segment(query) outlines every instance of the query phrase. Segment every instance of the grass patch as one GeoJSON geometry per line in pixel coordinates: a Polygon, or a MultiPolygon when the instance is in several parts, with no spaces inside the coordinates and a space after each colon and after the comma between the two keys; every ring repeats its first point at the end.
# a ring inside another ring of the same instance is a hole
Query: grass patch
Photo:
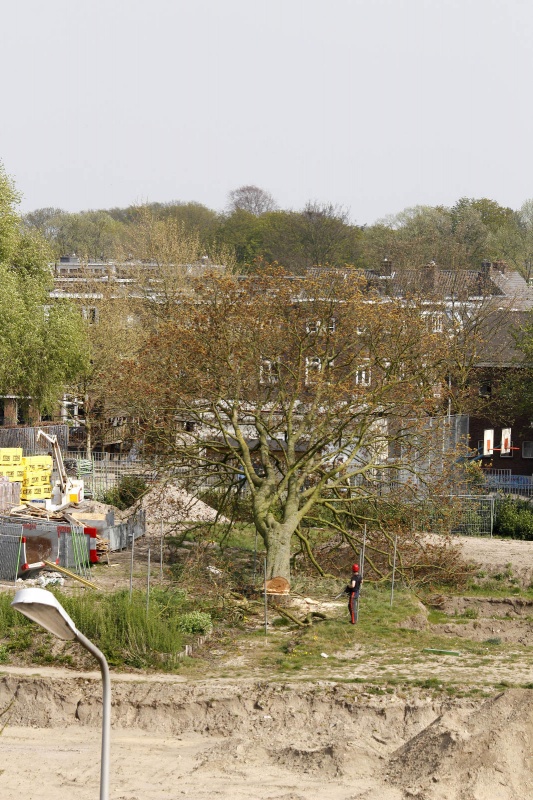
{"type": "MultiPolygon", "coordinates": [[[[53,592],[79,629],[102,650],[111,666],[173,670],[177,665],[177,656],[182,651],[187,635],[210,632],[212,618],[205,612],[192,609],[184,592],[155,589],[151,593],[148,613],[146,607],[146,595],[142,592],[134,592],[130,601],[128,590],[108,594],[86,592],[75,595],[65,595],[60,592],[53,592]]],[[[77,653],[79,649],[73,642],[61,643],[10,607],[11,595],[0,594],[0,649],[6,654],[22,656],[29,663],[48,664],[57,663],[72,664],[74,657],[83,657],[77,653]]]]}

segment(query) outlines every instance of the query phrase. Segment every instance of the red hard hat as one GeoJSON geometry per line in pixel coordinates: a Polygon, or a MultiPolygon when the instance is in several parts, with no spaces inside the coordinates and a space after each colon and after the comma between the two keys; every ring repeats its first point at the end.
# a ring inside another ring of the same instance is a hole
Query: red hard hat
{"type": "Polygon", "coordinates": [[[352,569],[353,572],[358,572],[359,570],[359,565],[357,564],[353,564],[352,569]]]}

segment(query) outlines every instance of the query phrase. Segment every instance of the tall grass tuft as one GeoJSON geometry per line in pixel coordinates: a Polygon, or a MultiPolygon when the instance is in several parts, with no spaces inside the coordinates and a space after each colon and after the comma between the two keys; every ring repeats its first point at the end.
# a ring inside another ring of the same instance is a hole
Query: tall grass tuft
{"type": "MultiPolygon", "coordinates": [[[[148,612],[146,606],[146,595],[142,592],[134,592],[130,600],[129,591],[121,591],[110,594],[86,592],[75,595],[65,595],[58,591],[54,593],[77,627],[100,648],[112,666],[128,666],[138,668],[172,669],[176,664],[176,657],[183,649],[184,636],[188,633],[204,632],[197,628],[191,629],[191,606],[183,592],[155,589],[151,594],[148,612]]],[[[33,640],[37,641],[38,627],[10,607],[11,596],[0,593],[0,636],[9,652],[31,650],[33,640]]],[[[202,612],[200,620],[206,630],[210,628],[210,616],[202,612]]],[[[199,613],[192,611],[193,617],[199,613]]]]}

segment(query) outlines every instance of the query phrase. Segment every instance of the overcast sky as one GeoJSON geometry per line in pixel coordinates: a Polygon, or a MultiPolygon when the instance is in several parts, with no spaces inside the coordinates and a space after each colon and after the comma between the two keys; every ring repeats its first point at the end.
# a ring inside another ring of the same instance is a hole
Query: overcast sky
{"type": "Polygon", "coordinates": [[[533,2],[527,0],[48,0],[18,0],[2,6],[0,159],[24,196],[23,211],[51,205],[70,211],[121,206],[140,201],[197,201],[222,210],[230,190],[249,183],[268,189],[283,208],[300,208],[310,199],[344,205],[360,225],[416,204],[452,204],[460,197],[488,197],[516,209],[532,195],[533,107],[530,96],[533,67],[533,2]]]}

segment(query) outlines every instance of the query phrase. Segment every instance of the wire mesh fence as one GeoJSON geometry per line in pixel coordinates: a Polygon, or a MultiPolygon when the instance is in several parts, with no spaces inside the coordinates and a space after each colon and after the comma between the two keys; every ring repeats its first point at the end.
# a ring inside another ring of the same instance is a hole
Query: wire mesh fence
{"type": "Polygon", "coordinates": [[[0,580],[16,582],[21,560],[22,542],[22,525],[13,525],[9,526],[5,525],[0,534],[0,580]]]}
{"type": "MultiPolygon", "coordinates": [[[[93,453],[90,458],[69,454],[64,460],[66,471],[72,477],[83,479],[86,495],[102,501],[110,491],[117,488],[125,477],[136,478],[148,484],[152,483],[157,477],[156,473],[151,466],[139,460],[128,457],[118,457],[105,453],[93,453]]],[[[57,475],[54,471],[53,479],[57,479],[57,475]]]]}
{"type": "Polygon", "coordinates": [[[457,515],[451,530],[453,534],[484,536],[493,536],[496,506],[496,501],[494,497],[471,495],[469,496],[459,496],[453,499],[457,502],[457,515]]]}

